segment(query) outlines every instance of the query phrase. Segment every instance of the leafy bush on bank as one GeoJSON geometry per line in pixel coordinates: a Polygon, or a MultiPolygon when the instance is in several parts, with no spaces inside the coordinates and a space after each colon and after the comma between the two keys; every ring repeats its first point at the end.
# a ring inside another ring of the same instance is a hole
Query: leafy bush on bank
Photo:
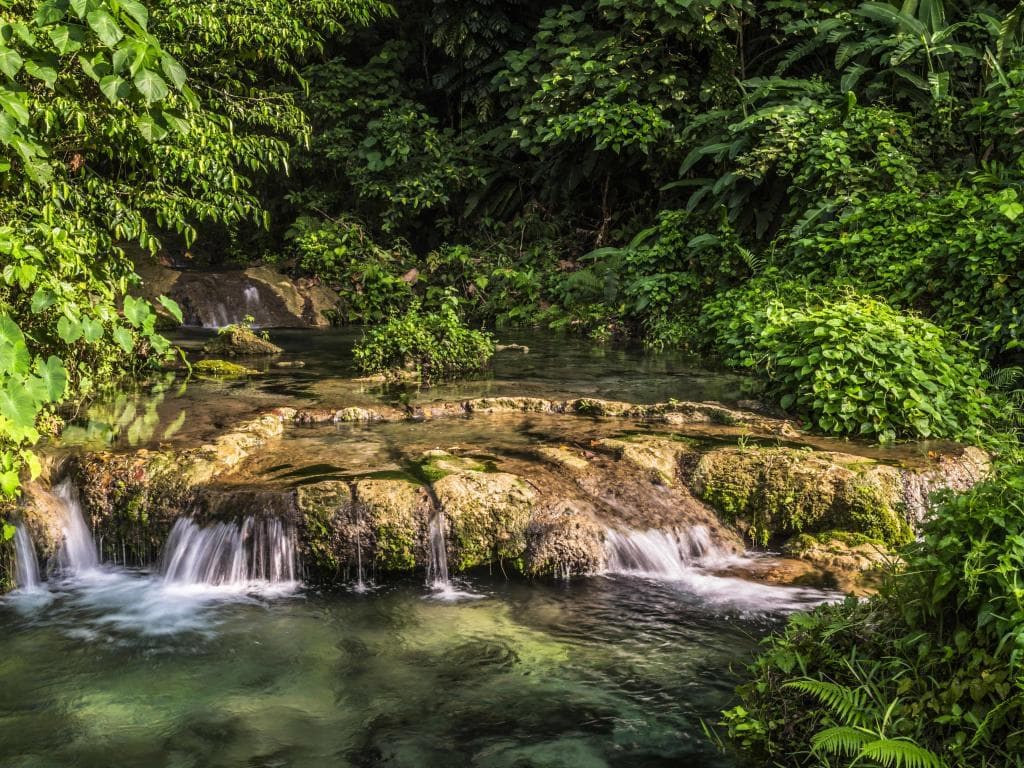
{"type": "Polygon", "coordinates": [[[963,495],[942,497],[925,526],[923,539],[905,551],[905,567],[887,577],[879,594],[864,603],[855,599],[792,617],[785,631],[766,640],[763,651],[750,668],[751,681],[740,688],[741,705],[725,713],[729,733],[739,744],[767,758],[786,756],[789,764],[803,766],[893,766],[951,766],[955,768],[1018,768],[1024,764],[1024,597],[1021,587],[1024,558],[1024,467],[1012,466],[963,495]]]}
{"type": "Polygon", "coordinates": [[[823,291],[826,296],[816,295],[802,283],[786,283],[766,295],[762,281],[753,281],[744,288],[722,294],[705,305],[705,319],[715,347],[729,365],[753,371],[765,379],[768,390],[783,409],[796,413],[826,434],[862,436],[890,443],[898,438],[945,437],[978,444],[985,439],[987,426],[997,422],[1001,414],[987,391],[983,365],[971,347],[943,329],[919,317],[899,311],[875,299],[850,292],[823,291]]]}

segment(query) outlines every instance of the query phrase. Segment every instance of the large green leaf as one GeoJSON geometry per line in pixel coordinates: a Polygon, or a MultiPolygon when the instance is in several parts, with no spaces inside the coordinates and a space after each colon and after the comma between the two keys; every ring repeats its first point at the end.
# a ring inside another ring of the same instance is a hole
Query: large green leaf
{"type": "Polygon", "coordinates": [[[62,316],[58,322],[57,329],[59,337],[66,343],[72,344],[79,340],[83,334],[83,330],[80,322],[71,319],[66,316],[62,316]]]}
{"type": "Polygon", "coordinates": [[[124,37],[123,33],[112,16],[105,10],[100,9],[90,12],[87,16],[87,21],[90,27],[107,47],[113,48],[124,37]]]}
{"type": "Polygon", "coordinates": [[[0,315],[0,374],[12,374],[21,375],[28,372],[31,360],[24,335],[16,323],[8,316],[0,315]]]}
{"type": "Polygon", "coordinates": [[[134,79],[135,86],[143,96],[148,103],[153,103],[161,100],[167,96],[169,89],[166,83],[160,75],[156,72],[147,68],[140,70],[134,79]]]}
{"type": "Polygon", "coordinates": [[[140,299],[127,295],[124,299],[123,308],[125,317],[131,325],[137,328],[141,327],[152,314],[152,311],[148,302],[144,299],[140,299]]]}
{"type": "Polygon", "coordinates": [[[24,61],[24,65],[25,71],[31,76],[45,83],[48,88],[54,88],[58,75],[58,60],[56,56],[51,54],[40,54],[24,61]]]}
{"type": "Polygon", "coordinates": [[[23,59],[19,53],[15,50],[6,46],[0,45],[0,72],[3,72],[8,77],[13,79],[21,69],[23,63],[23,59]]]}
{"type": "Polygon", "coordinates": [[[85,38],[84,28],[77,24],[61,24],[49,29],[48,34],[57,50],[61,54],[67,54],[78,50],[81,48],[85,38]]]}
{"type": "Polygon", "coordinates": [[[19,381],[8,381],[5,386],[0,387],[0,413],[16,428],[28,429],[33,428],[37,414],[37,402],[26,387],[19,381]]]}
{"type": "Polygon", "coordinates": [[[40,359],[36,361],[35,370],[36,374],[45,386],[45,394],[48,401],[53,403],[57,402],[64,396],[68,381],[68,375],[62,361],[57,356],[51,356],[44,362],[40,359]]]}
{"type": "Polygon", "coordinates": [[[181,308],[176,301],[166,296],[161,295],[158,299],[160,303],[179,324],[183,322],[183,316],[181,308]]]}
{"type": "Polygon", "coordinates": [[[119,4],[122,10],[126,13],[145,31],[148,24],[148,12],[145,6],[135,0],[119,0],[119,4]]]}
{"type": "Polygon", "coordinates": [[[18,122],[22,125],[27,125],[29,121],[29,114],[27,106],[27,95],[23,92],[18,92],[8,89],[0,88],[0,107],[18,122]]]}
{"type": "Polygon", "coordinates": [[[184,69],[174,58],[167,54],[162,56],[160,63],[161,68],[166,76],[178,89],[184,84],[186,80],[186,74],[184,69]]]}
{"type": "Polygon", "coordinates": [[[132,353],[134,346],[134,338],[131,332],[127,329],[123,327],[116,327],[113,333],[113,337],[116,343],[128,354],[132,353]]]}

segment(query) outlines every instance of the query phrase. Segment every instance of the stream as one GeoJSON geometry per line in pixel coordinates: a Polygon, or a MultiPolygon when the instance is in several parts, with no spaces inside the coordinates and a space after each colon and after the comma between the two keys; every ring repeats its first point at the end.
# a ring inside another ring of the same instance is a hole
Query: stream
{"type": "MultiPolygon", "coordinates": [[[[671,535],[610,536],[607,573],[568,581],[505,579],[501,571],[449,578],[442,539],[427,577],[376,579],[361,566],[345,589],[321,590],[305,583],[291,531],[267,518],[204,527],[179,519],[158,560],[142,569],[97,562],[97,546],[77,509],[73,489],[58,487],[53,493],[68,511],[64,550],[40,581],[22,540],[19,557],[22,588],[0,600],[0,766],[293,767],[348,766],[560,768],[686,766],[736,768],[740,763],[708,740],[703,724],[717,721],[758,641],[790,613],[838,597],[820,588],[776,586],[734,577],[729,569],[752,570],[750,558],[719,557],[695,529],[671,535]]],[[[253,380],[176,382],[97,404],[69,432],[65,446],[185,444],[208,438],[226,421],[275,404],[313,406],[320,402],[380,403],[382,393],[353,379],[347,350],[357,335],[345,332],[275,332],[289,359],[303,359],[305,368],[273,370],[253,380]]],[[[531,354],[500,352],[490,377],[409,394],[413,401],[489,395],[598,396],[650,403],[670,397],[734,401],[742,395],[738,378],[698,369],[682,358],[592,349],[585,341],[526,336],[512,339],[531,346],[531,354]]],[[[493,419],[482,437],[469,422],[387,425],[373,434],[363,426],[302,431],[250,466],[262,481],[286,483],[388,468],[389,446],[488,440],[490,448],[512,456],[531,441],[561,439],[541,417],[513,428],[493,419]],[[328,449],[345,458],[316,464],[318,454],[328,449]]],[[[180,339],[194,348],[205,336],[191,331],[180,339]]]]}

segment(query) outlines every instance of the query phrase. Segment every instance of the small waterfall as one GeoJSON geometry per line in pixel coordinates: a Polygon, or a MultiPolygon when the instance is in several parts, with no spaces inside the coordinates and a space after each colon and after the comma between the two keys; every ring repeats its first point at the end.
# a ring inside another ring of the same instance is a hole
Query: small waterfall
{"type": "Polygon", "coordinates": [[[83,516],[76,489],[70,479],[65,479],[54,488],[52,494],[60,506],[64,517],[63,524],[64,541],[56,556],[59,570],[69,573],[80,573],[96,569],[99,564],[96,547],[90,529],[83,516]]]}
{"type": "Polygon", "coordinates": [[[260,293],[258,288],[254,284],[244,287],[243,294],[247,314],[255,317],[260,306],[260,293]]]}
{"type": "Polygon", "coordinates": [[[296,535],[277,519],[247,517],[241,523],[223,522],[201,527],[192,519],[180,519],[175,524],[166,545],[161,569],[165,581],[182,584],[195,584],[240,586],[256,582],[268,582],[274,584],[295,582],[297,573],[296,535]]]}
{"type": "Polygon", "coordinates": [[[695,526],[686,530],[606,531],[607,572],[649,576],[657,578],[675,579],[684,578],[699,561],[722,556],[714,546],[708,529],[704,526],[695,526]]]}
{"type": "Polygon", "coordinates": [[[14,539],[16,556],[15,563],[15,577],[18,587],[24,590],[34,590],[39,588],[41,581],[38,563],[34,544],[28,531],[23,525],[17,525],[14,539]]]}
{"type": "Polygon", "coordinates": [[[430,518],[429,529],[429,556],[427,572],[427,585],[436,590],[448,590],[451,586],[449,577],[446,548],[445,527],[445,519],[443,511],[439,510],[430,518]]]}
{"type": "Polygon", "coordinates": [[[357,577],[356,592],[365,592],[366,590],[362,560],[362,515],[357,505],[356,514],[357,518],[356,533],[357,572],[357,577]]]}

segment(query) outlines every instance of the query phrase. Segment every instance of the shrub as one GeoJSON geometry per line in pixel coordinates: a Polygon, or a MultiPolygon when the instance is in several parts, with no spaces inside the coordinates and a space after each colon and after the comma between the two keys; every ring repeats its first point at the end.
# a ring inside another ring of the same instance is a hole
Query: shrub
{"type": "Polygon", "coordinates": [[[403,247],[383,248],[374,241],[362,226],[353,220],[343,219],[328,221],[299,219],[293,229],[294,243],[301,269],[316,276],[338,291],[340,299],[338,318],[343,322],[380,322],[389,316],[408,307],[413,297],[413,291],[409,281],[401,277],[414,265],[411,257],[403,247]]]}
{"type": "Polygon", "coordinates": [[[393,318],[383,325],[369,331],[354,350],[355,362],[366,375],[383,374],[390,380],[398,380],[405,372],[412,372],[425,383],[459,376],[479,371],[484,368],[494,352],[494,341],[490,334],[471,329],[462,322],[458,314],[458,300],[450,293],[443,300],[437,313],[423,313],[416,301],[404,315],[393,318]]]}
{"type": "Polygon", "coordinates": [[[888,443],[898,438],[939,437],[980,442],[986,425],[994,423],[998,414],[982,374],[985,367],[968,345],[924,319],[898,311],[881,302],[849,292],[837,298],[815,298],[808,292],[799,300],[800,284],[787,284],[772,299],[759,296],[753,286],[715,298],[706,308],[717,346],[731,365],[754,370],[766,378],[769,393],[779,399],[780,406],[805,418],[811,425],[829,434],[869,436],[888,443]]]}
{"type": "Polygon", "coordinates": [[[1024,740],[1024,602],[1021,597],[1020,574],[1024,559],[1024,468],[1015,466],[961,496],[945,495],[926,524],[923,540],[904,552],[907,567],[886,577],[880,594],[864,603],[855,599],[792,617],[785,631],[765,641],[764,650],[750,668],[751,681],[738,689],[743,703],[725,714],[731,735],[747,747],[763,753],[790,756],[796,765],[846,765],[870,743],[881,741],[857,765],[934,765],[924,750],[958,768],[991,768],[1022,765],[1024,740]],[[894,749],[917,755],[917,762],[882,759],[894,749]],[[833,756],[847,754],[842,762],[833,756]]]}

